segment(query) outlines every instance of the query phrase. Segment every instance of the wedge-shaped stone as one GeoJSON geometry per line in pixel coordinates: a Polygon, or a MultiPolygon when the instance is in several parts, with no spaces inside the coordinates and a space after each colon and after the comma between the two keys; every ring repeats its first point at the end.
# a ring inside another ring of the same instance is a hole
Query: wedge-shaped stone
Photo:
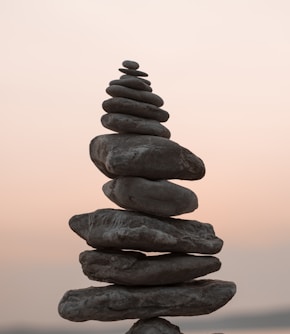
{"type": "Polygon", "coordinates": [[[131,78],[137,79],[145,83],[150,86],[151,84],[151,82],[143,77],[141,77],[143,78],[134,76],[130,75],[127,75],[125,74],[120,76],[120,80],[127,79],[133,79],[131,78]]]}
{"type": "Polygon", "coordinates": [[[221,263],[216,257],[210,256],[198,256],[176,253],[154,256],[147,256],[141,252],[104,250],[100,251],[85,251],[80,254],[80,261],[84,273],[89,279],[99,281],[113,283],[123,285],[164,285],[180,283],[191,280],[195,278],[203,276],[220,269],[221,263]]]}
{"type": "Polygon", "coordinates": [[[235,283],[231,282],[215,280],[200,280],[178,285],[147,287],[128,287],[115,285],[103,287],[92,287],[84,289],[75,290],[71,290],[66,293],[60,302],[58,310],[61,316],[66,319],[77,322],[90,320],[113,321],[127,319],[146,319],[161,316],[193,316],[207,314],[211,313],[223,306],[233,297],[236,291],[235,283]]]}
{"type": "Polygon", "coordinates": [[[146,214],[165,217],[174,216],[194,211],[198,206],[198,200],[196,194],[189,189],[165,180],[160,180],[154,181],[138,177],[126,177],[122,176],[103,184],[103,192],[109,199],[121,207],[129,210],[140,211],[146,214]]]}
{"type": "Polygon", "coordinates": [[[88,245],[97,248],[132,249],[151,252],[172,252],[191,253],[214,254],[220,251],[224,242],[215,235],[212,225],[192,220],[186,220],[170,218],[161,218],[149,216],[144,214],[125,210],[105,209],[100,209],[94,212],[75,216],[70,219],[69,224],[72,230],[87,241],[88,245]]]}
{"type": "Polygon", "coordinates": [[[152,104],[158,107],[161,107],[164,103],[164,102],[161,97],[151,92],[139,90],[134,89],[115,84],[110,86],[106,89],[106,91],[110,96],[115,97],[122,97],[127,98],[146,103],[152,104]]]}
{"type": "Polygon", "coordinates": [[[156,136],[160,136],[166,138],[170,138],[170,131],[164,126],[159,122],[155,120],[147,119],[130,115],[112,113],[110,114],[106,114],[102,116],[101,121],[103,126],[111,130],[121,133],[129,133],[151,135],[156,136]]]}
{"type": "Polygon", "coordinates": [[[130,329],[126,334],[182,334],[178,326],[174,325],[168,321],[164,319],[160,318],[154,318],[150,319],[138,320],[130,329]]]}
{"type": "Polygon", "coordinates": [[[118,134],[109,134],[95,137],[90,144],[90,155],[92,160],[99,169],[108,177],[113,178],[120,176],[138,176],[154,180],[159,179],[177,179],[196,180],[202,178],[205,173],[205,167],[202,160],[187,149],[172,141],[161,137],[146,135],[118,134]]]}
{"type": "Polygon", "coordinates": [[[110,99],[106,100],[102,103],[102,106],[105,111],[109,113],[118,113],[129,114],[137,116],[156,120],[162,122],[166,122],[169,117],[169,113],[166,111],[152,104],[141,102],[126,98],[122,97],[115,97],[110,99]]]}
{"type": "Polygon", "coordinates": [[[148,74],[142,71],[137,70],[133,69],[121,68],[119,68],[119,71],[128,75],[135,76],[147,77],[148,75],[148,74]]]}

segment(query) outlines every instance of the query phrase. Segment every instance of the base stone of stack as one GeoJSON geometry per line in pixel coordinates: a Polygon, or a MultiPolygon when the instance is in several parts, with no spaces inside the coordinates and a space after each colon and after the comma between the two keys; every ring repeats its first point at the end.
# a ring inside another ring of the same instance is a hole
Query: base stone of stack
{"type": "Polygon", "coordinates": [[[236,289],[235,283],[231,282],[216,280],[196,280],[192,282],[174,285],[146,287],[129,287],[118,285],[114,285],[102,287],[93,287],[82,289],[68,291],[63,297],[59,304],[59,312],[62,317],[71,321],[79,322],[91,320],[108,321],[114,321],[128,319],[145,319],[163,316],[194,316],[208,314],[215,311],[223,306],[234,296],[236,289]]]}
{"type": "Polygon", "coordinates": [[[132,249],[148,252],[173,252],[190,253],[213,254],[217,253],[222,249],[223,241],[215,235],[212,225],[192,220],[184,220],[180,219],[155,217],[136,212],[113,209],[100,209],[90,213],[77,215],[72,217],[69,222],[71,229],[81,237],[86,240],[88,244],[94,248],[132,249]]]}
{"type": "Polygon", "coordinates": [[[203,276],[220,269],[221,263],[216,257],[210,256],[198,256],[178,253],[172,254],[167,254],[152,256],[147,256],[143,253],[130,251],[115,251],[111,250],[103,251],[96,250],[94,251],[85,251],[80,254],[80,260],[84,274],[93,280],[124,285],[147,285],[145,286],[174,284],[192,280],[192,279],[203,276]]]}
{"type": "Polygon", "coordinates": [[[135,323],[126,334],[182,334],[178,326],[174,325],[168,321],[164,319],[160,318],[154,318],[152,319],[140,320],[135,323]]]}

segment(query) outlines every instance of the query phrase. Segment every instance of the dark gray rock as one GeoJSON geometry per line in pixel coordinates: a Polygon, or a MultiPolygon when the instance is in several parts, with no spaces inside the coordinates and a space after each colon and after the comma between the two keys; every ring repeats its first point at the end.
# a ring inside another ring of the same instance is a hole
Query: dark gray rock
{"type": "Polygon", "coordinates": [[[126,60],[122,62],[122,65],[127,68],[130,69],[131,69],[135,70],[139,68],[139,64],[137,62],[129,60],[126,60]]]}
{"type": "Polygon", "coordinates": [[[164,103],[164,102],[161,97],[151,92],[140,90],[138,90],[114,84],[114,85],[109,86],[106,90],[106,91],[110,96],[115,97],[122,97],[127,98],[146,103],[155,105],[157,107],[161,107],[164,103]]]}
{"type": "Polygon", "coordinates": [[[142,71],[131,69],[123,68],[119,68],[119,71],[128,75],[134,76],[147,77],[148,75],[148,74],[142,71]]]}
{"type": "Polygon", "coordinates": [[[151,252],[173,252],[190,253],[213,254],[217,253],[221,250],[223,243],[221,239],[215,236],[213,227],[209,224],[200,222],[193,220],[186,220],[170,218],[161,218],[149,216],[141,213],[123,210],[105,209],[100,209],[91,213],[76,215],[71,218],[69,222],[71,229],[81,237],[86,240],[89,245],[95,248],[132,249],[151,252]]]}
{"type": "Polygon", "coordinates": [[[120,77],[121,80],[126,79],[130,79],[135,78],[142,81],[148,85],[149,85],[150,87],[151,83],[148,79],[145,79],[143,78],[130,75],[127,75],[125,74],[121,76],[120,77]]]}
{"type": "Polygon", "coordinates": [[[102,106],[105,111],[109,113],[119,113],[128,114],[136,116],[145,118],[154,119],[160,122],[165,122],[168,120],[169,116],[168,112],[154,105],[147,103],[141,102],[126,98],[122,97],[116,97],[103,101],[102,106]]]}
{"type": "Polygon", "coordinates": [[[146,319],[161,316],[192,316],[208,314],[218,309],[226,304],[234,295],[236,291],[236,285],[232,282],[213,280],[199,280],[188,283],[184,283],[179,285],[148,287],[128,287],[115,285],[103,287],[93,287],[66,292],[59,304],[58,310],[60,315],[64,318],[73,321],[78,322],[90,320],[113,321],[127,319],[146,319]]]}
{"type": "Polygon", "coordinates": [[[170,182],[166,180],[156,180],[154,181],[138,177],[128,177],[122,176],[103,184],[103,192],[109,199],[121,207],[129,210],[138,211],[151,215],[165,217],[174,216],[194,211],[198,206],[198,200],[196,195],[191,190],[176,184],[170,182]]]}
{"type": "Polygon", "coordinates": [[[102,173],[111,178],[122,176],[138,176],[154,180],[161,179],[179,179],[194,180],[201,179],[205,173],[205,167],[202,160],[187,149],[168,139],[156,136],[144,135],[122,134],[109,134],[95,137],[90,144],[90,155],[92,160],[102,173]]]}
{"type": "Polygon", "coordinates": [[[164,285],[180,283],[191,280],[195,278],[203,276],[220,269],[221,265],[220,261],[216,257],[210,256],[198,256],[176,253],[154,256],[147,256],[141,252],[104,250],[101,251],[97,250],[95,251],[85,251],[80,254],[80,261],[84,273],[89,279],[99,281],[124,285],[164,285]]]}
{"type": "Polygon", "coordinates": [[[131,77],[124,79],[114,80],[110,81],[109,85],[119,85],[135,89],[140,90],[151,92],[152,92],[152,88],[147,84],[143,81],[139,79],[141,78],[133,77],[131,75],[131,77]]]}
{"type": "Polygon", "coordinates": [[[174,325],[168,321],[164,319],[160,318],[154,318],[150,319],[138,320],[130,329],[126,334],[182,334],[178,326],[174,325]]]}
{"type": "Polygon", "coordinates": [[[113,113],[109,114],[106,114],[101,117],[101,122],[103,126],[113,131],[121,133],[129,133],[159,136],[166,138],[170,138],[170,131],[164,126],[155,120],[147,119],[130,115],[113,113]]]}

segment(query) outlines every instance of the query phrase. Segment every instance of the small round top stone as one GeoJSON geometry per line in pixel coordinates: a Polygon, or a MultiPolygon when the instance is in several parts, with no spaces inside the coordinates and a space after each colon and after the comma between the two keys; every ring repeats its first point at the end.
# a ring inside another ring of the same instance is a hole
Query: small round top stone
{"type": "Polygon", "coordinates": [[[139,68],[139,64],[137,62],[129,60],[124,60],[126,61],[123,61],[122,65],[127,68],[130,69],[131,69],[135,70],[139,68]]]}

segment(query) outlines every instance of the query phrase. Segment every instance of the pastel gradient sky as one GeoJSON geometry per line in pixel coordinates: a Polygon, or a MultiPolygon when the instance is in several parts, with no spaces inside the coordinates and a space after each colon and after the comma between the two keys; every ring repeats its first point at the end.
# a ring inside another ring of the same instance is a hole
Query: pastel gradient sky
{"type": "Polygon", "coordinates": [[[207,173],[204,179],[193,182],[179,181],[198,194],[200,209],[184,217],[211,223],[225,244],[219,256],[224,267],[212,277],[236,281],[239,291],[232,302],[217,312],[217,316],[244,311],[263,310],[290,306],[289,294],[290,213],[289,209],[290,133],[290,2],[286,0],[245,0],[241,1],[221,0],[149,0],[145,1],[123,0],[0,0],[0,24],[1,46],[0,58],[1,160],[1,227],[0,242],[1,280],[0,327],[13,325],[56,326],[71,328],[109,328],[109,323],[74,324],[61,319],[57,313],[58,301],[66,290],[85,287],[96,284],[85,277],[78,262],[78,254],[89,247],[69,229],[67,222],[72,215],[114,206],[102,192],[101,187],[108,179],[95,168],[89,158],[88,147],[90,140],[97,135],[110,132],[101,126],[102,101],[108,97],[105,92],[108,82],[120,76],[118,69],[124,59],[138,60],[141,69],[148,73],[154,92],[165,100],[164,108],[172,115],[166,125],[171,131],[172,139],[201,157],[206,164],[207,173]]]}

